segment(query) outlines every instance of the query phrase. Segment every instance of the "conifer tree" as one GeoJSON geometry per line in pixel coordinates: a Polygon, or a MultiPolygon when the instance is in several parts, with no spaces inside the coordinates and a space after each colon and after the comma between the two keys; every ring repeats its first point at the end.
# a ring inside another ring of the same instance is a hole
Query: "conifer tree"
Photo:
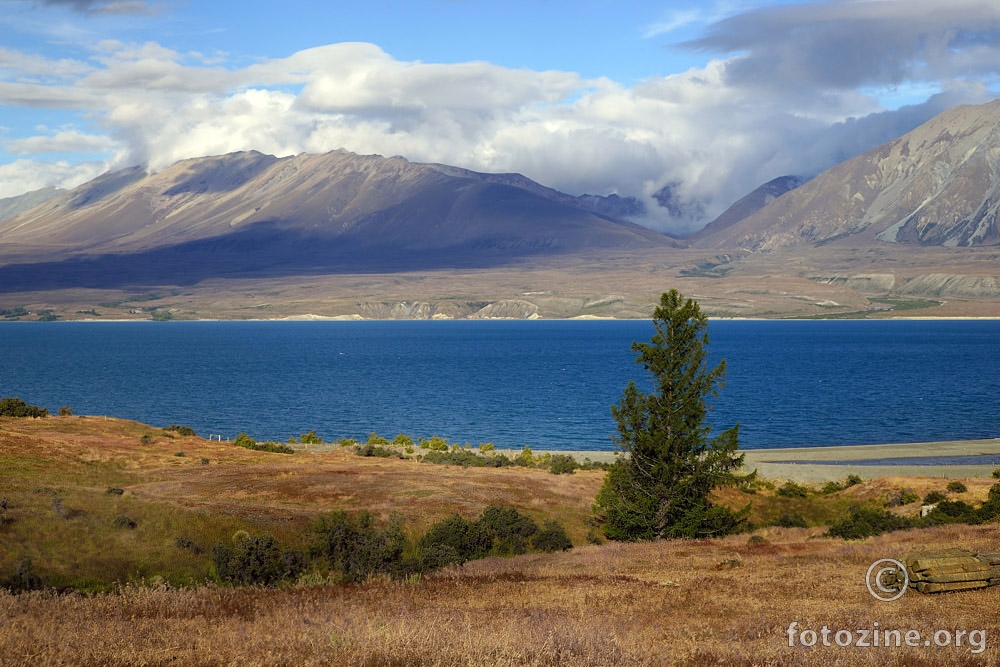
{"type": "Polygon", "coordinates": [[[710,370],[706,369],[707,319],[696,302],[673,290],[663,294],[652,319],[655,331],[650,343],[633,342],[632,350],[638,354],[636,361],[650,373],[654,390],[651,394],[642,393],[631,380],[618,404],[610,409],[617,423],[616,444],[624,455],[610,468],[595,503],[595,511],[603,520],[607,538],[632,541],[676,537],[703,537],[734,532],[745,524],[750,505],[737,512],[711,503],[708,496],[715,487],[737,484],[750,478],[739,473],[744,457],[738,454],[738,424],[709,440],[711,427],[705,424],[708,397],[715,397],[725,374],[725,361],[710,370]]]}

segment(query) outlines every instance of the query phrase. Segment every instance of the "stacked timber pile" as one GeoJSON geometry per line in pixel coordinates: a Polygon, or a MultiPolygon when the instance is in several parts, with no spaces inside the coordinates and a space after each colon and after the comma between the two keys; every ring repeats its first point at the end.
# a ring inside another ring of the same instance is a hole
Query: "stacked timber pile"
{"type": "Polygon", "coordinates": [[[922,593],[932,593],[967,590],[986,587],[1000,584],[1000,552],[977,554],[961,548],[949,548],[941,550],[911,553],[903,556],[901,560],[905,564],[910,581],[910,586],[922,593]]]}

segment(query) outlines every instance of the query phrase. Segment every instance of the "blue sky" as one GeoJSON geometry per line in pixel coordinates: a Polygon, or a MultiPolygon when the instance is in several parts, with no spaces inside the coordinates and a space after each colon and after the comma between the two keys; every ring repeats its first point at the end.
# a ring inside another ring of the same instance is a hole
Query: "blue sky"
{"type": "Polygon", "coordinates": [[[0,198],[51,185],[71,187],[108,170],[143,163],[154,171],[182,158],[252,149],[277,155],[345,149],[455,165],[483,171],[515,171],[570,193],[622,194],[647,198],[668,184],[687,206],[688,215],[671,219],[661,210],[647,225],[680,231],[700,226],[758,184],[784,174],[811,175],[906,131],[952,105],[990,101],[1000,92],[1000,4],[976,0],[829,0],[815,2],[580,0],[575,1],[377,0],[361,3],[158,0],[0,0],[0,198]]]}

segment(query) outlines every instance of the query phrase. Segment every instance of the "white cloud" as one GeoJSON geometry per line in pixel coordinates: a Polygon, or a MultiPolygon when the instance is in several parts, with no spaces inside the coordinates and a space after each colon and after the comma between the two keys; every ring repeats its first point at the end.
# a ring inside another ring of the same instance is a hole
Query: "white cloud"
{"type": "MultiPolygon", "coordinates": [[[[852,0],[747,11],[721,21],[693,46],[736,53],[692,70],[627,87],[606,79],[585,79],[571,72],[510,69],[483,62],[444,64],[397,60],[373,44],[347,43],[318,47],[236,68],[152,43],[133,45],[112,41],[96,43],[89,61],[51,61],[10,50],[0,51],[0,104],[83,111],[87,128],[62,128],[54,134],[5,142],[8,150],[27,156],[44,151],[106,151],[108,163],[120,167],[144,163],[156,170],[183,158],[253,149],[279,156],[344,148],[361,153],[401,155],[415,161],[442,162],[484,171],[515,171],[570,193],[637,195],[648,199],[665,184],[703,213],[682,220],[669,219],[661,209],[649,224],[677,230],[704,223],[757,185],[783,174],[809,175],[900,134],[955,103],[987,101],[1000,41],[985,34],[1000,8],[959,0],[939,28],[930,1],[852,0]],[[891,88],[924,91],[920,103],[887,112],[876,99],[877,90],[891,88]],[[873,34],[898,18],[906,36],[873,34]],[[872,40],[873,56],[856,48],[855,33],[872,40]]],[[[24,160],[25,182],[33,187],[70,179],[71,166],[24,160]]]]}
{"type": "Polygon", "coordinates": [[[108,163],[94,162],[72,164],[66,161],[52,162],[45,162],[33,160],[17,160],[10,163],[0,165],[0,198],[12,197],[50,186],[65,188],[72,188],[96,177],[108,170],[108,163]]]}

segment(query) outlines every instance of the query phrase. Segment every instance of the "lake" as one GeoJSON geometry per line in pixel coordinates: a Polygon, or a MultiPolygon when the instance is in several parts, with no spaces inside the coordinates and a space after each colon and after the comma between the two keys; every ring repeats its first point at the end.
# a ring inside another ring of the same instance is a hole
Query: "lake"
{"type": "MultiPolygon", "coordinates": [[[[313,429],[326,440],[379,434],[440,435],[460,443],[492,442],[499,448],[610,450],[615,426],[609,410],[631,378],[646,390],[650,385],[629,347],[633,340],[648,340],[653,332],[650,321],[340,321],[336,322],[0,322],[0,396],[15,396],[53,410],[68,404],[79,414],[110,415],[164,426],[173,423],[191,426],[202,436],[217,434],[230,439],[243,430],[258,440],[283,440],[313,429]]],[[[725,358],[729,372],[709,420],[720,430],[739,422],[741,448],[890,443],[1000,437],[1000,321],[720,321],[709,324],[711,364],[725,358]]]]}

